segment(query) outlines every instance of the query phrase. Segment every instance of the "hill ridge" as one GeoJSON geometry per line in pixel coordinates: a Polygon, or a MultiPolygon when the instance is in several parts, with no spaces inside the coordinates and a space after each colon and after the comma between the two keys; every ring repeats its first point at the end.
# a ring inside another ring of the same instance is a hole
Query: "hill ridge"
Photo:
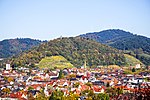
{"type": "Polygon", "coordinates": [[[23,51],[28,50],[33,47],[39,45],[41,42],[42,44],[42,41],[34,39],[28,38],[17,38],[13,39],[7,39],[0,41],[0,58],[6,58],[11,56],[16,55],[23,51]]]}
{"type": "Polygon", "coordinates": [[[80,37],[82,37],[94,40],[100,43],[102,43],[118,49],[121,50],[125,50],[125,54],[126,53],[128,52],[128,53],[142,61],[144,64],[149,65],[150,65],[150,42],[150,38],[143,36],[134,34],[130,32],[127,32],[123,30],[117,29],[108,29],[110,30],[106,30],[98,32],[89,33],[80,35],[80,37]],[[147,56],[145,56],[146,55],[144,54],[149,55],[149,57],[147,56]],[[143,59],[144,56],[144,60],[143,59]]]}

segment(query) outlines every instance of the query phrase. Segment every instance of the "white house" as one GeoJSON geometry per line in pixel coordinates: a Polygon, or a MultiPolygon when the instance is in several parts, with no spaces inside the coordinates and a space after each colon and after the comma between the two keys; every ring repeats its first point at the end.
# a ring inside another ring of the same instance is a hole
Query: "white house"
{"type": "Polygon", "coordinates": [[[11,70],[10,64],[6,64],[6,70],[11,70]]]}

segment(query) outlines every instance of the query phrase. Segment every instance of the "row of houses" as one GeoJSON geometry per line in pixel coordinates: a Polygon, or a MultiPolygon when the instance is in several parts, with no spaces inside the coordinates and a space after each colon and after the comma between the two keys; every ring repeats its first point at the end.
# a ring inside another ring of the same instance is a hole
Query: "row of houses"
{"type": "Polygon", "coordinates": [[[125,74],[124,73],[123,69],[111,69],[105,68],[107,69],[96,68],[92,69],[84,68],[74,68],[64,69],[62,70],[63,76],[62,78],[59,77],[60,73],[60,69],[53,70],[45,69],[39,70],[41,69],[35,69],[21,68],[18,70],[1,70],[0,73],[0,91],[3,91],[0,93],[0,97],[4,99],[5,98],[10,99],[8,98],[19,99],[24,99],[24,100],[28,99],[28,94],[32,94],[35,99],[42,89],[45,95],[45,96],[49,97],[53,91],[58,90],[59,90],[63,91],[64,95],[68,96],[70,92],[80,95],[82,91],[86,90],[90,90],[97,94],[101,93],[105,93],[106,89],[109,87],[119,88],[124,90],[124,92],[134,92],[140,89],[148,88],[149,85],[150,87],[150,82],[145,81],[145,78],[150,78],[150,73],[140,73],[139,75],[135,75],[125,74]]]}

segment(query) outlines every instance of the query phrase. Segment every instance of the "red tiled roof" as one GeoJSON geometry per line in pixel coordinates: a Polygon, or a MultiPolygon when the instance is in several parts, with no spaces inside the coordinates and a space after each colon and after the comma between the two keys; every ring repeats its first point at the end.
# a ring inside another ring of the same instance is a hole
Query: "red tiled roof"
{"type": "Polygon", "coordinates": [[[81,85],[81,90],[83,91],[89,89],[90,89],[90,87],[86,85],[81,85]]]}
{"type": "Polygon", "coordinates": [[[106,90],[105,89],[104,85],[103,87],[96,86],[94,86],[92,87],[93,91],[97,92],[101,92],[102,89],[106,90]]]}
{"type": "Polygon", "coordinates": [[[23,98],[22,97],[23,93],[26,94],[26,92],[19,92],[15,93],[11,93],[10,96],[12,98],[18,98],[20,100],[27,100],[23,98]]]}

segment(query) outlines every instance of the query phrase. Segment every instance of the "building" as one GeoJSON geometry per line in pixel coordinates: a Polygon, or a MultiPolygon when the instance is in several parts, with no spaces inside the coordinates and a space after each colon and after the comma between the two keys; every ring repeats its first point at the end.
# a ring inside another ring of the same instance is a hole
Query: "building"
{"type": "Polygon", "coordinates": [[[10,64],[6,64],[6,70],[11,70],[12,68],[11,69],[10,64]]]}

